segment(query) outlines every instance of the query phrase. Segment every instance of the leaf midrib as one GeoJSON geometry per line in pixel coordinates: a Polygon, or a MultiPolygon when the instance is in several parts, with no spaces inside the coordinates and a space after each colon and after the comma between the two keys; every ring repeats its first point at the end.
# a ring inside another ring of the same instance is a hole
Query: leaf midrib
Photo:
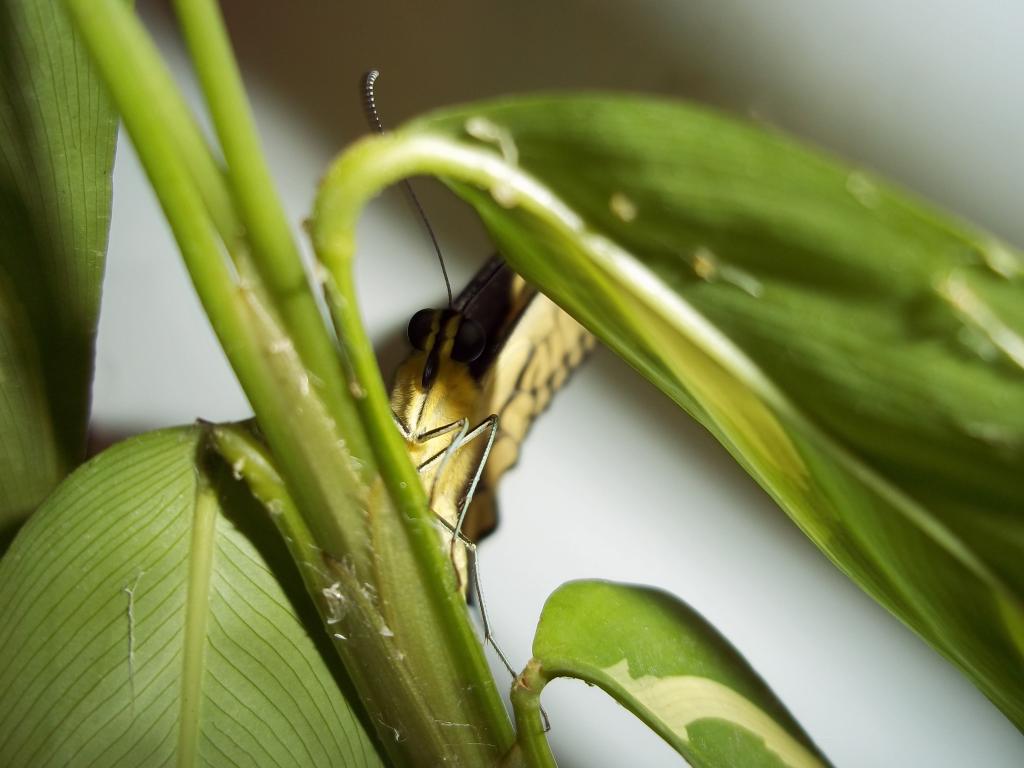
{"type": "Polygon", "coordinates": [[[183,637],[183,659],[179,719],[177,762],[178,768],[190,768],[197,763],[200,730],[200,714],[207,642],[207,628],[214,555],[215,531],[218,506],[216,493],[201,475],[197,480],[196,498],[188,570],[185,623],[183,637]]]}

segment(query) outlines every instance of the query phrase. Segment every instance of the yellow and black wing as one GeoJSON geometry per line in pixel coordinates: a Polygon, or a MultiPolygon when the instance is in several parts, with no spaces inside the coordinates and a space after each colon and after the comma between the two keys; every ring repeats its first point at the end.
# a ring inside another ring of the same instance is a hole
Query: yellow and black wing
{"type": "MultiPolygon", "coordinates": [[[[472,317],[484,314],[483,322],[496,330],[486,352],[474,366],[482,393],[473,419],[478,422],[492,414],[498,415],[498,430],[464,525],[464,533],[475,542],[490,532],[497,526],[496,489],[501,477],[517,462],[521,445],[534,421],[595,345],[594,337],[556,305],[516,274],[498,257],[494,257],[479,274],[487,286],[463,309],[472,317]],[[503,316],[497,320],[486,315],[499,309],[503,316]]],[[[460,301],[474,286],[475,280],[460,297],[460,301]]]]}

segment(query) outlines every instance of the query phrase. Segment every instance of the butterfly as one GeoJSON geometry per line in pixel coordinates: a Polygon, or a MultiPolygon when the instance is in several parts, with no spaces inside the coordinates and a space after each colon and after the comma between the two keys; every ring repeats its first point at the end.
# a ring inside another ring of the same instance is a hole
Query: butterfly
{"type": "MultiPolygon", "coordinates": [[[[501,476],[517,462],[523,440],[535,420],[596,343],[592,335],[495,255],[483,266],[447,309],[423,309],[413,315],[407,330],[413,350],[397,368],[391,391],[391,406],[395,421],[406,442],[410,456],[419,471],[433,511],[445,522],[450,535],[460,535],[474,543],[495,529],[498,519],[495,492],[501,476]]],[[[467,585],[466,551],[453,545],[453,557],[462,589],[467,585]]]]}
{"type": "MultiPolygon", "coordinates": [[[[460,591],[466,595],[470,573],[470,552],[474,556],[473,578],[486,642],[490,643],[514,679],[516,672],[492,636],[484,603],[475,543],[497,526],[496,487],[503,474],[516,463],[522,443],[532,423],[595,344],[595,339],[568,315],[518,275],[496,254],[486,263],[457,297],[453,298],[437,238],[408,180],[401,183],[420,217],[436,251],[448,291],[448,309],[422,309],[412,316],[407,331],[413,350],[395,372],[390,399],[393,418],[421,478],[432,511],[443,524],[460,591]]],[[[385,130],[377,109],[374,86],[380,72],[371,69],[362,80],[365,113],[371,128],[382,134],[385,130]]]]}

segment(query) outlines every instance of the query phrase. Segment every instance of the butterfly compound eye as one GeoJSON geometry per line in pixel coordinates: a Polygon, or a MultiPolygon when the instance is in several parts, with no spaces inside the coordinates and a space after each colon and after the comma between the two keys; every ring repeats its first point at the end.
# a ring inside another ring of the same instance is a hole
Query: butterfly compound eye
{"type": "Polygon", "coordinates": [[[486,334],[480,323],[469,318],[465,318],[460,325],[454,338],[451,357],[458,362],[468,363],[478,358],[483,351],[486,341],[486,334]]]}
{"type": "Polygon", "coordinates": [[[431,309],[423,309],[416,312],[410,320],[408,327],[408,335],[410,342],[414,348],[422,351],[426,351],[428,342],[434,329],[434,321],[435,311],[431,309]]]}

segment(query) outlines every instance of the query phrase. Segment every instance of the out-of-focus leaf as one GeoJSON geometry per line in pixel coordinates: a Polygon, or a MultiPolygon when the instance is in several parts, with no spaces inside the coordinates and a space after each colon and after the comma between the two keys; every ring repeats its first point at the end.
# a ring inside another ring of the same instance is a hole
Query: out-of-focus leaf
{"type": "Polygon", "coordinates": [[[0,759],[3,766],[112,766],[195,765],[305,766],[318,765],[375,766],[381,764],[370,737],[344,696],[345,679],[292,563],[265,514],[240,485],[203,465],[201,429],[178,429],[153,433],[123,442],[82,466],[50,497],[20,532],[0,565],[0,759]]]}
{"type": "Polygon", "coordinates": [[[57,0],[6,0],[0,4],[0,539],[41,501],[84,454],[95,337],[111,203],[111,183],[116,117],[57,0]]]}
{"type": "Polygon", "coordinates": [[[564,96],[519,99],[464,107],[413,123],[380,151],[405,153],[407,172],[442,172],[477,207],[507,259],[706,426],[841,569],[967,673],[1018,726],[1024,726],[1024,268],[1018,252],[926,207],[871,176],[799,147],[782,136],[680,104],[626,97],[564,96]]]}
{"type": "Polygon", "coordinates": [[[692,765],[701,768],[730,768],[734,766],[820,766],[828,763],[804,731],[737,650],[696,611],[669,594],[650,588],[599,581],[578,581],[561,586],[546,602],[532,647],[541,678],[572,677],[601,687],[658,733],[692,765]]]}

